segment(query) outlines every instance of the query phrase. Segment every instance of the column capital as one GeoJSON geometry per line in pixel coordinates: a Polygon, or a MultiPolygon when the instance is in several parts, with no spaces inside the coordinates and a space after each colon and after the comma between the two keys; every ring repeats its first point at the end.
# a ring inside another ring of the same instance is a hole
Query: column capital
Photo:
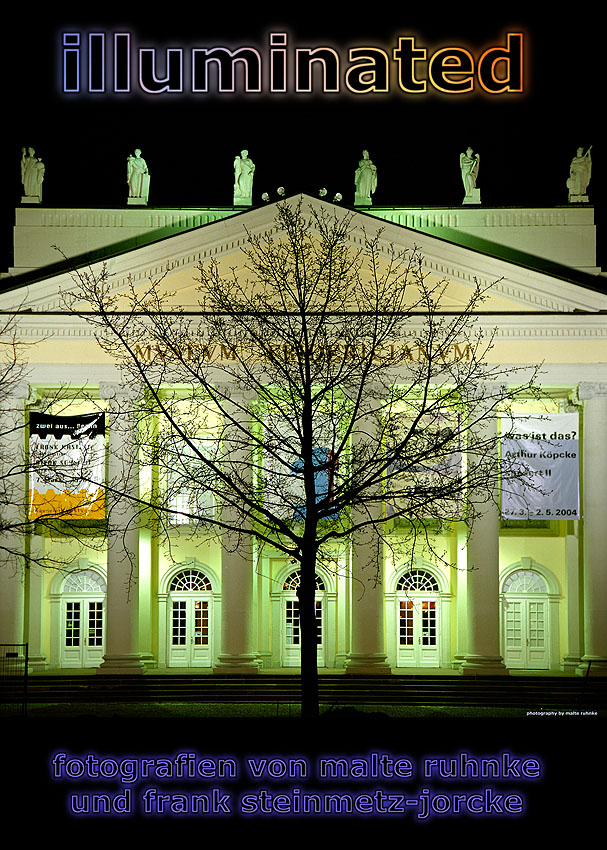
{"type": "Polygon", "coordinates": [[[30,398],[31,387],[28,381],[20,380],[15,382],[12,386],[9,386],[6,395],[8,399],[21,399],[25,400],[30,398]]]}
{"type": "Polygon", "coordinates": [[[221,396],[227,401],[233,400],[234,403],[243,405],[251,403],[258,399],[258,394],[255,390],[248,388],[244,388],[228,383],[215,383],[214,387],[221,396]]]}
{"type": "Polygon", "coordinates": [[[577,394],[580,401],[590,400],[591,399],[597,397],[607,398],[607,382],[582,382],[578,384],[577,394]]]}
{"type": "Polygon", "coordinates": [[[478,403],[484,400],[506,399],[508,390],[507,383],[487,381],[480,381],[477,383],[464,389],[465,395],[465,400],[469,403],[478,403]]]}
{"type": "Polygon", "coordinates": [[[132,402],[140,400],[143,395],[142,388],[137,384],[130,384],[118,382],[101,382],[99,385],[99,394],[100,398],[120,402],[132,402]]]}

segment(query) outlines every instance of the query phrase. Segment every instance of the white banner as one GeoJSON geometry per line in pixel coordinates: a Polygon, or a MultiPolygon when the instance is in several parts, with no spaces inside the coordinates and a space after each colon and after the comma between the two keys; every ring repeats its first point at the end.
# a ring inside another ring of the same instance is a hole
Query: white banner
{"type": "Polygon", "coordinates": [[[501,418],[502,436],[501,447],[503,475],[501,516],[506,519],[579,519],[579,418],[577,413],[566,413],[501,418]],[[516,477],[517,468],[520,474],[516,477]]]}
{"type": "Polygon", "coordinates": [[[29,513],[30,519],[54,517],[62,519],[105,519],[105,503],[103,486],[105,481],[105,425],[103,413],[75,416],[54,416],[30,412],[29,452],[30,456],[29,513]]]}

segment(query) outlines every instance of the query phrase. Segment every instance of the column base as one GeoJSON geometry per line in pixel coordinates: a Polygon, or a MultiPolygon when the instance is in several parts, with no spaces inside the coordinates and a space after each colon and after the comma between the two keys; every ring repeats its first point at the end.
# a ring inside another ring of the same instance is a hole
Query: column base
{"type": "Polygon", "coordinates": [[[582,656],[580,663],[575,672],[578,676],[601,677],[607,676],[607,658],[596,656],[582,656]]]}
{"type": "Polygon", "coordinates": [[[357,654],[349,653],[345,665],[345,673],[352,675],[391,675],[392,671],[390,666],[386,660],[387,656],[383,653],[372,654],[363,653],[357,654]]]}
{"type": "Polygon", "coordinates": [[[460,673],[463,675],[474,675],[505,676],[509,676],[509,671],[504,664],[501,656],[492,657],[486,656],[465,655],[460,667],[460,673]]]}
{"type": "Polygon", "coordinates": [[[580,665],[580,656],[579,655],[575,656],[565,656],[559,668],[564,672],[576,673],[580,665]]]}
{"type": "Polygon", "coordinates": [[[213,673],[220,674],[229,674],[254,675],[259,672],[261,663],[255,654],[250,653],[239,655],[220,655],[215,663],[213,667],[213,673]]]}
{"type": "Polygon", "coordinates": [[[97,674],[106,675],[139,675],[145,673],[145,665],[141,658],[140,654],[135,654],[131,655],[124,655],[106,656],[100,666],[96,670],[97,674]]]}
{"type": "Polygon", "coordinates": [[[45,655],[40,655],[36,656],[28,656],[28,671],[44,671],[48,669],[49,665],[45,655]]]}

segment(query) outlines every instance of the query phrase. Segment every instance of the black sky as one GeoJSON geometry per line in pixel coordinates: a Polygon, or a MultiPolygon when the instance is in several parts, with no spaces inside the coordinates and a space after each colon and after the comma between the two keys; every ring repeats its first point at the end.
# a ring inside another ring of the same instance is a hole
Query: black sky
{"type": "Polygon", "coordinates": [[[600,36],[598,21],[590,16],[535,3],[533,13],[516,4],[504,5],[504,12],[484,13],[477,8],[402,5],[401,12],[362,11],[331,12],[332,6],[310,3],[298,14],[231,4],[224,14],[201,4],[197,11],[163,8],[156,13],[105,4],[96,17],[80,7],[35,13],[18,34],[4,30],[5,119],[0,162],[3,183],[3,246],[1,270],[8,268],[14,208],[20,201],[19,163],[22,146],[33,146],[47,165],[42,198],[45,206],[124,206],[126,199],[126,156],[140,146],[151,173],[150,206],[211,206],[231,203],[234,155],[245,147],[256,164],[254,202],[281,185],[290,193],[315,193],[320,186],[343,194],[345,203],[353,202],[353,174],[362,149],[367,148],[378,169],[377,205],[459,205],[462,195],[458,156],[469,144],[482,155],[478,184],[484,205],[566,205],[568,164],[579,146],[593,145],[593,175],[589,192],[594,204],[599,207],[604,193],[602,97],[597,77],[600,36]],[[449,43],[467,47],[477,55],[484,47],[503,44],[507,30],[526,33],[525,95],[472,96],[404,95],[394,90],[391,95],[292,97],[236,95],[178,97],[174,95],[64,97],[59,92],[60,35],[63,31],[100,32],[132,31],[141,47],[256,46],[264,51],[269,31],[289,31],[290,47],[372,45],[392,49],[398,35],[411,35],[430,52],[449,43]]]}

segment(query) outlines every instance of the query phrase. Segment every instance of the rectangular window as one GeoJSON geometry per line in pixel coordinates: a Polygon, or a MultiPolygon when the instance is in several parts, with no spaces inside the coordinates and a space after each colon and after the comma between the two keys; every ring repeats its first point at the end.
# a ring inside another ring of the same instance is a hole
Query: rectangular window
{"type": "MultiPolygon", "coordinates": [[[[266,421],[264,464],[264,495],[266,503],[285,520],[304,520],[306,515],[304,480],[303,476],[304,462],[302,455],[302,439],[294,424],[276,414],[268,414],[266,421]]],[[[329,416],[319,414],[314,419],[313,440],[319,447],[314,450],[313,457],[316,504],[330,505],[337,486],[338,463],[337,454],[339,422],[336,415],[329,416]]],[[[336,515],[329,510],[328,516],[336,515]]]]}
{"type": "MultiPolygon", "coordinates": [[[[328,498],[330,504],[332,499],[335,483],[335,478],[337,463],[332,451],[327,448],[320,448],[315,450],[313,459],[315,468],[319,467],[314,476],[316,499],[316,503],[319,504],[328,498]]],[[[305,519],[306,513],[306,508],[304,503],[295,507],[295,515],[297,519],[305,519]]],[[[303,470],[303,458],[294,463],[295,468],[303,470]]],[[[303,481],[302,483],[302,495],[303,493],[303,481]]]]}
{"type": "Polygon", "coordinates": [[[76,647],[80,646],[80,602],[66,602],[66,618],[65,641],[66,647],[76,647]]]}
{"type": "MultiPolygon", "coordinates": [[[[296,600],[286,600],[285,623],[285,635],[286,645],[300,647],[300,642],[299,602],[296,600]]],[[[315,600],[317,636],[317,645],[322,646],[322,600],[315,600]]]]}
{"type": "Polygon", "coordinates": [[[103,602],[89,602],[88,631],[88,645],[94,647],[100,647],[103,643],[103,602]]]}
{"type": "Polygon", "coordinates": [[[179,601],[173,601],[172,605],[173,609],[172,626],[172,646],[186,646],[187,624],[187,603],[184,599],[179,601]]]}
{"type": "Polygon", "coordinates": [[[169,455],[166,459],[167,475],[168,507],[171,511],[169,520],[172,525],[196,524],[212,517],[214,512],[214,499],[212,487],[212,470],[208,467],[203,458],[212,458],[215,450],[215,442],[207,436],[192,438],[190,446],[182,441],[173,443],[169,455]]]}
{"type": "Polygon", "coordinates": [[[462,457],[460,416],[456,411],[437,409],[432,413],[424,414],[416,424],[412,413],[403,413],[391,436],[386,448],[388,467],[386,477],[386,513],[388,518],[397,515],[408,515],[422,519],[456,519],[462,516],[462,457]]]}

